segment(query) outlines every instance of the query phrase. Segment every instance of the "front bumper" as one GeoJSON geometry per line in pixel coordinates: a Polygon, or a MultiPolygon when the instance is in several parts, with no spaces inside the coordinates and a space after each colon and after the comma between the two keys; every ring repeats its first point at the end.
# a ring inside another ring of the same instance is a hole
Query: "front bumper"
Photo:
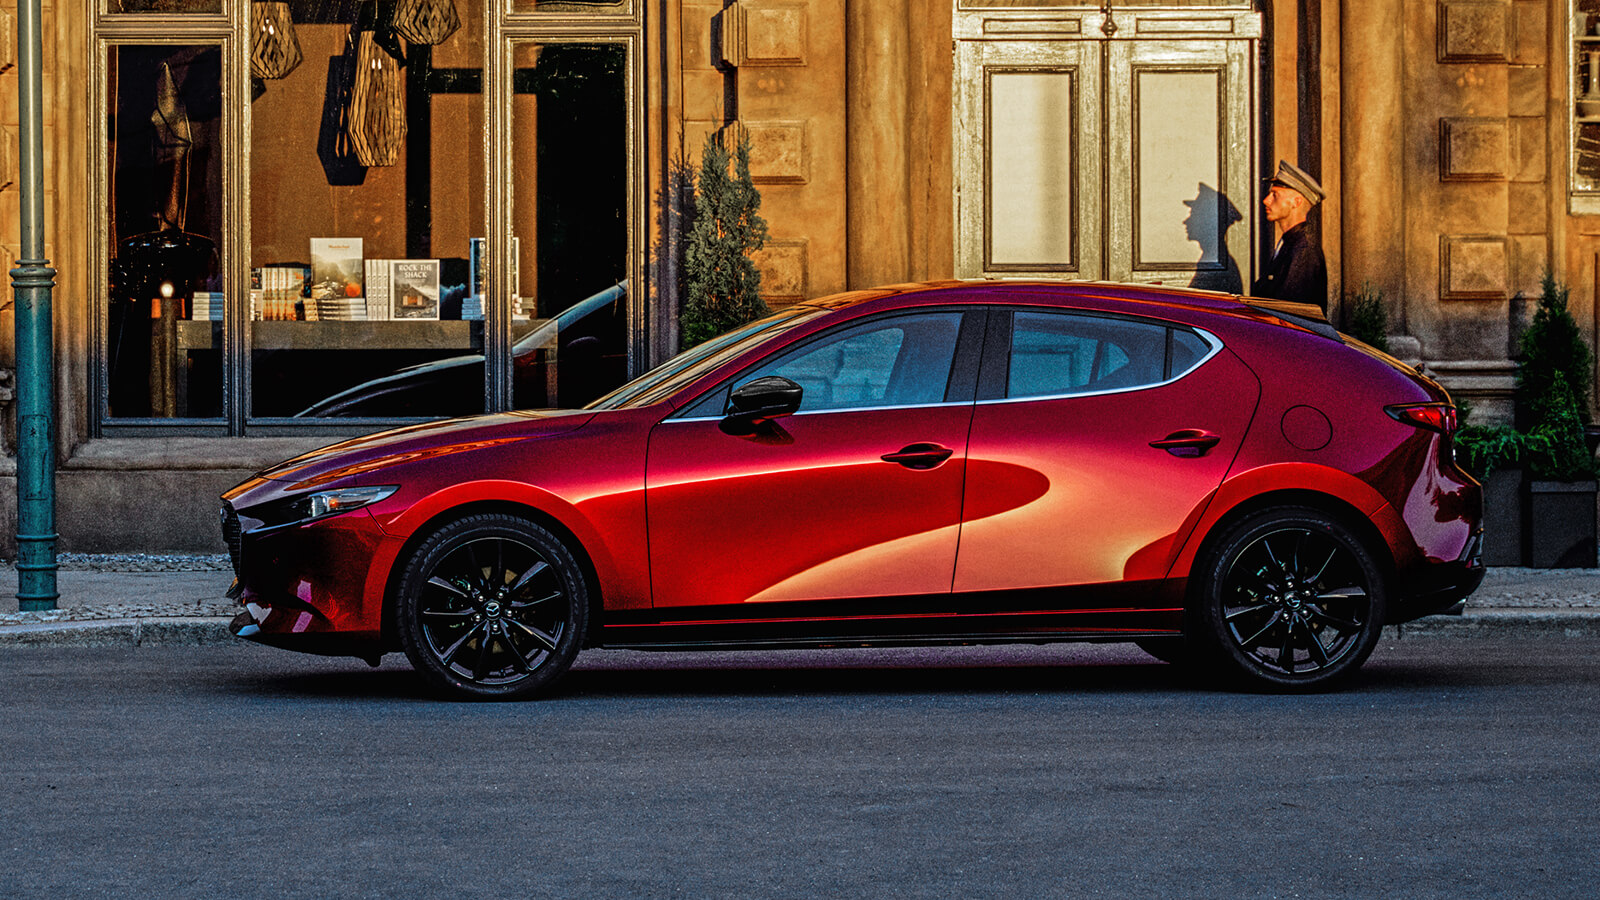
{"type": "Polygon", "coordinates": [[[228,506],[224,508],[224,528],[237,578],[229,593],[244,607],[229,626],[236,636],[274,647],[326,655],[350,655],[372,660],[384,652],[382,625],[383,577],[372,577],[387,538],[366,510],[302,523],[268,525],[228,506]]]}
{"type": "MultiPolygon", "coordinates": [[[[283,617],[283,612],[251,604],[237,615],[229,623],[229,630],[237,637],[276,648],[327,656],[352,656],[361,658],[376,666],[385,651],[380,640],[339,633],[293,631],[293,624],[288,631],[282,630],[282,622],[274,622],[274,617],[283,617]]],[[[296,620],[308,614],[301,613],[296,620]]]]}

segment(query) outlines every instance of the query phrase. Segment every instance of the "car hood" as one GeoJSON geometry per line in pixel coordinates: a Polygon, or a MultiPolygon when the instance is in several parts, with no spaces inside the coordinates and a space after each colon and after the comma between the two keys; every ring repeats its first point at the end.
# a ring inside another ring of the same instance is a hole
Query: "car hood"
{"type": "Polygon", "coordinates": [[[289,489],[307,489],[339,481],[360,483],[364,474],[405,462],[563,434],[578,430],[596,414],[590,410],[542,410],[499,413],[436,421],[385,431],[340,442],[277,464],[257,474],[255,478],[276,482],[289,489]]]}

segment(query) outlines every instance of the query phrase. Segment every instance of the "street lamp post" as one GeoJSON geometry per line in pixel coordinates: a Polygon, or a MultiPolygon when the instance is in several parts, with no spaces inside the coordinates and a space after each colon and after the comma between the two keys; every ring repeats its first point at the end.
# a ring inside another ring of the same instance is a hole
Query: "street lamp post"
{"type": "Polygon", "coordinates": [[[11,275],[14,292],[18,419],[17,476],[18,518],[18,601],[21,611],[54,609],[58,600],[55,521],[55,430],[51,306],[55,272],[44,255],[42,72],[40,0],[18,0],[18,50],[20,145],[21,254],[11,275]]]}

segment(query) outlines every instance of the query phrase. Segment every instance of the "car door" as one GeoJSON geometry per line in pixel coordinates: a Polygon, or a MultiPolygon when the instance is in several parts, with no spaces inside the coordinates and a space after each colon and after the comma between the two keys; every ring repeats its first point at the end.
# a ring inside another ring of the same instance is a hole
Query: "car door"
{"type": "Polygon", "coordinates": [[[653,429],[649,444],[646,490],[653,600],[656,608],[772,603],[754,616],[782,616],[785,602],[949,594],[954,570],[967,444],[984,316],[980,310],[944,309],[878,315],[832,329],[747,370],[653,429]],[[800,409],[748,435],[727,434],[719,426],[730,389],[769,374],[790,378],[804,388],[800,409]]]}
{"type": "Polygon", "coordinates": [[[1209,333],[1160,321],[1039,308],[998,309],[991,322],[970,441],[964,522],[954,588],[958,593],[1133,582],[1119,591],[1093,590],[1077,601],[1066,601],[1069,592],[1053,592],[1048,602],[1069,609],[1114,604],[1140,597],[1166,575],[1185,521],[1221,482],[1248,428],[1261,390],[1255,376],[1209,333]]]}

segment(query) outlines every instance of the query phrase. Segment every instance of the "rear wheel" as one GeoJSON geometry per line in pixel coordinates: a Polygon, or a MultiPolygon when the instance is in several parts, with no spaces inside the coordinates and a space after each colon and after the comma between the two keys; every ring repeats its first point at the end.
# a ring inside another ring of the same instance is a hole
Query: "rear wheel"
{"type": "Polygon", "coordinates": [[[528,698],[551,684],[565,672],[580,649],[588,608],[586,582],[571,552],[556,536],[532,522],[508,514],[485,514],[464,518],[441,528],[419,546],[404,571],[396,611],[398,630],[407,659],[432,688],[457,697],[484,699],[528,698]]]}
{"type": "Polygon", "coordinates": [[[1200,578],[1192,625],[1196,642],[1208,648],[1226,669],[1258,687],[1289,691],[1323,689],[1349,676],[1368,658],[1380,636],[1386,608],[1386,586],[1381,568],[1358,534],[1334,517],[1314,508],[1278,507],[1257,513],[1232,526],[1214,546],[1198,573],[1200,578]]]}

